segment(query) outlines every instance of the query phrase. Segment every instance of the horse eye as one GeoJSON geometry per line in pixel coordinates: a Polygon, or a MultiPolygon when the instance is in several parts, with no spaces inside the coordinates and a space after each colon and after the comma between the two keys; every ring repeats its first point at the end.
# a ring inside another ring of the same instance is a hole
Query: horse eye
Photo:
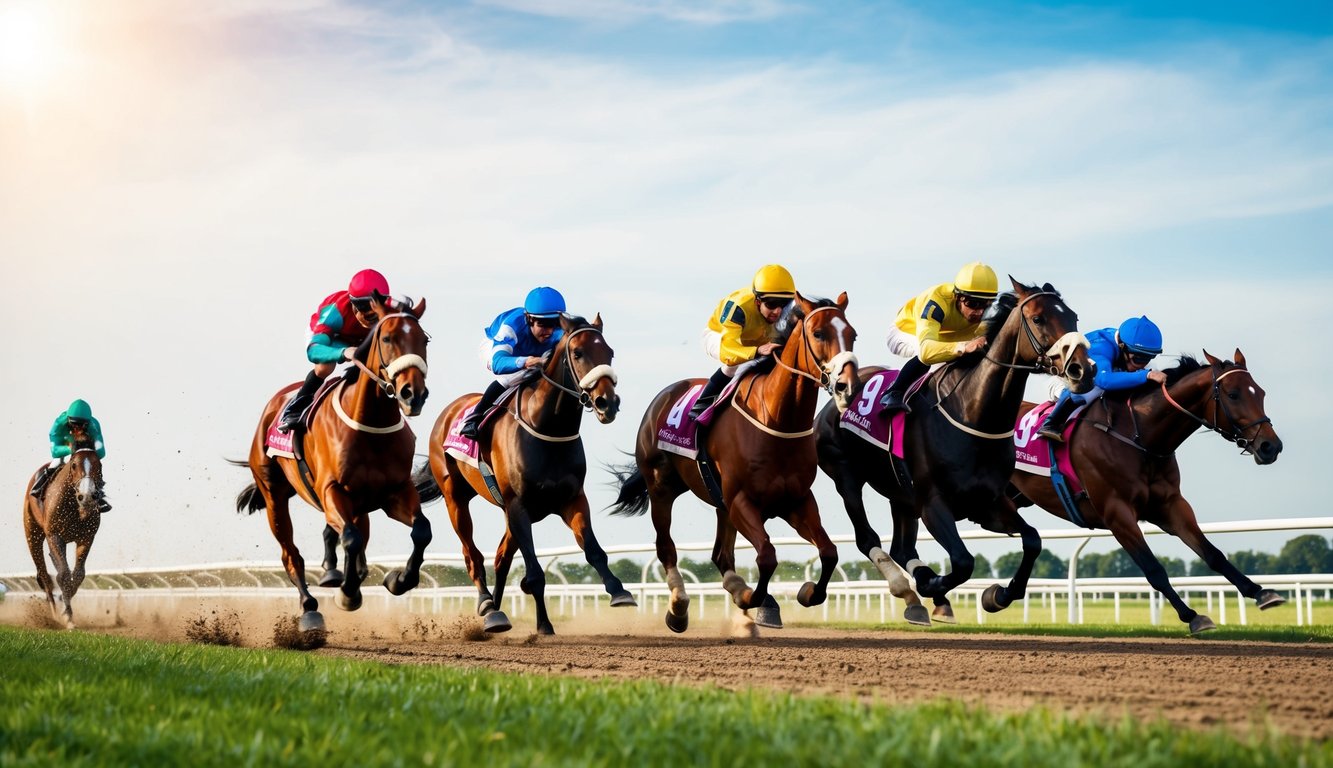
{"type": "Polygon", "coordinates": [[[584,356],[582,350],[577,350],[573,352],[573,358],[577,360],[581,360],[584,356]]]}
{"type": "Polygon", "coordinates": [[[812,334],[813,338],[818,341],[823,341],[825,338],[825,334],[821,331],[814,331],[812,334]]]}
{"type": "Polygon", "coordinates": [[[1043,325],[1046,323],[1046,319],[1043,314],[1037,314],[1032,319],[1033,324],[1038,325],[1043,325]]]}
{"type": "Polygon", "coordinates": [[[1231,391],[1227,393],[1229,399],[1234,401],[1240,399],[1239,393],[1235,391],[1231,391]]]}

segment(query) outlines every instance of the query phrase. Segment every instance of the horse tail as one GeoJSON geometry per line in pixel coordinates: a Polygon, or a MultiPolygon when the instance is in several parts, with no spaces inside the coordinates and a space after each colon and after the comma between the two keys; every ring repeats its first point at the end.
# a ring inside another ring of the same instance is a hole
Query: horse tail
{"type": "Polygon", "coordinates": [[[411,478],[418,492],[421,504],[425,504],[442,498],[442,492],[431,470],[429,461],[422,463],[414,472],[411,478]]]}
{"type": "Polygon", "coordinates": [[[257,484],[252,483],[240,492],[237,497],[236,503],[237,513],[252,514],[257,511],[266,507],[265,502],[263,497],[258,490],[257,484]]]}
{"type": "Polygon", "coordinates": [[[647,482],[637,464],[629,463],[624,465],[608,466],[607,469],[617,477],[614,485],[619,487],[618,497],[610,507],[610,514],[618,516],[640,516],[649,509],[649,499],[647,482]]]}

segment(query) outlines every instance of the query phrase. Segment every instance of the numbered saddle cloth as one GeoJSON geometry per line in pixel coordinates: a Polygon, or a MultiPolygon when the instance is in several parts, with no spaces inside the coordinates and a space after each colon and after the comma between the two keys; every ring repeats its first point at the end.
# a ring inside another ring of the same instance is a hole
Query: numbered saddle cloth
{"type": "Polygon", "coordinates": [[[704,384],[696,384],[679,397],[660,419],[657,425],[657,448],[692,459],[698,458],[697,430],[699,425],[707,426],[711,422],[715,412],[729,401],[742,379],[755,372],[763,361],[750,361],[741,366],[713,403],[700,414],[697,420],[690,418],[689,413],[702,392],[704,384]]]}
{"type": "MultiPolygon", "coordinates": [[[[881,402],[882,395],[897,378],[899,371],[894,368],[876,372],[866,380],[856,400],[840,417],[840,427],[891,453],[898,459],[904,459],[904,442],[903,438],[906,420],[906,411],[898,411],[886,418],[881,402]]],[[[936,372],[933,368],[927,374],[909,387],[905,397],[910,399],[936,372]]]]}
{"type": "MultiPolygon", "coordinates": [[[[297,428],[285,433],[277,429],[279,419],[275,418],[268,428],[265,441],[266,455],[273,457],[296,458],[294,441],[297,428]]],[[[309,429],[311,419],[319,403],[336,387],[344,382],[344,376],[330,376],[321,385],[312,399],[311,403],[301,415],[298,429],[304,431],[309,429]]],[[[283,409],[295,396],[299,388],[294,388],[286,396],[283,402],[283,409]]]]}
{"type": "Polygon", "coordinates": [[[1052,476],[1052,468],[1067,481],[1073,494],[1083,490],[1074,470],[1070,456],[1069,441],[1078,421],[1087,405],[1081,405],[1069,416],[1063,431],[1065,443],[1053,443],[1037,435],[1041,425],[1054,406],[1054,401],[1047,401],[1038,405],[1020,417],[1016,424],[1013,439],[1015,450],[1015,468],[1022,471],[1043,476],[1052,476]]]}
{"type": "MultiPolygon", "coordinates": [[[[460,431],[464,422],[477,406],[475,401],[455,415],[444,436],[443,443],[446,454],[473,467],[478,467],[480,451],[478,442],[461,435],[460,431]]],[[[496,419],[508,403],[526,380],[526,378],[505,390],[482,418],[478,426],[479,436],[489,423],[496,419]]]]}

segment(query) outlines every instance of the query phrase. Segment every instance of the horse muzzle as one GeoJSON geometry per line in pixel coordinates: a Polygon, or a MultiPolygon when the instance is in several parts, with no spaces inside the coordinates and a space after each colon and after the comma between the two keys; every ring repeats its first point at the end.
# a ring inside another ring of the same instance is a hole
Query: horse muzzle
{"type": "Polygon", "coordinates": [[[1253,453],[1255,464],[1266,465],[1274,463],[1283,449],[1282,441],[1275,436],[1272,440],[1260,437],[1251,442],[1249,446],[1253,453]]]}
{"type": "Polygon", "coordinates": [[[858,362],[856,356],[850,352],[842,352],[833,358],[826,368],[826,375],[832,377],[832,383],[828,390],[839,413],[843,413],[851,406],[859,383],[858,374],[858,362]]]}

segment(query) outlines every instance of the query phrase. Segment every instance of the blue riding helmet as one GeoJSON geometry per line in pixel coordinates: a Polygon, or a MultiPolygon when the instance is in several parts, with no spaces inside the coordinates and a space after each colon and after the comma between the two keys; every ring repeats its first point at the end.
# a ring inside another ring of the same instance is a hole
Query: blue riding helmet
{"type": "Polygon", "coordinates": [[[1162,351],[1162,335],[1158,326],[1145,316],[1135,318],[1129,318],[1120,325],[1117,332],[1117,338],[1131,353],[1147,355],[1159,355],[1162,351]]]}
{"type": "Polygon", "coordinates": [[[532,289],[526,296],[524,303],[524,311],[528,316],[540,318],[553,318],[558,317],[566,311],[566,305],[563,296],[553,288],[543,286],[532,289]]]}

